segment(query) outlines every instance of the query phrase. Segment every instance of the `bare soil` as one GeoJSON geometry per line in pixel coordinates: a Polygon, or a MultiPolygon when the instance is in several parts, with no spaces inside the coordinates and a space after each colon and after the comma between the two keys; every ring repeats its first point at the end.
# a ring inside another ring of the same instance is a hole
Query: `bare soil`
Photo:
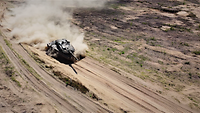
{"type": "MultiPolygon", "coordinates": [[[[10,35],[8,29],[1,26],[2,35],[0,41],[2,48],[8,56],[16,70],[19,74],[12,75],[17,79],[14,81],[2,71],[0,88],[2,95],[0,98],[2,101],[0,108],[6,112],[23,112],[24,109],[27,112],[121,112],[136,112],[140,113],[147,112],[164,112],[169,113],[174,112],[178,113],[181,112],[186,113],[199,112],[200,108],[200,90],[199,85],[200,81],[200,58],[199,54],[200,48],[199,41],[200,27],[200,16],[197,9],[200,9],[199,1],[185,0],[123,0],[116,2],[108,3],[105,9],[96,10],[92,9],[80,9],[75,11],[73,23],[80,27],[86,34],[85,39],[90,48],[87,52],[87,57],[74,64],[66,64],[58,61],[46,55],[45,52],[29,46],[16,44],[10,35]],[[29,68],[21,62],[20,57],[30,66],[29,68]],[[7,40],[12,44],[11,49],[6,41],[7,40]],[[35,71],[30,72],[30,68],[35,71]],[[17,83],[21,83],[21,88],[17,83]]],[[[1,21],[3,20],[7,5],[0,1],[1,6],[1,21]]]]}
{"type": "MultiPolygon", "coordinates": [[[[1,66],[0,73],[0,110],[2,113],[19,112],[34,112],[32,113],[41,112],[55,112],[58,110],[51,103],[47,102],[47,100],[44,95],[41,95],[35,91],[35,88],[28,83],[28,81],[22,78],[20,73],[18,73],[14,66],[7,56],[2,47],[3,46],[1,43],[0,50],[0,64],[1,62],[0,68],[1,66]]],[[[0,36],[0,37],[2,41],[2,36],[0,36]]]]}
{"type": "MultiPolygon", "coordinates": [[[[4,106],[6,105],[2,105],[0,109],[5,112],[60,112],[70,112],[74,113],[79,112],[111,112],[108,108],[104,107],[98,103],[99,102],[94,101],[85,95],[76,90],[75,91],[73,87],[66,87],[66,84],[58,80],[53,78],[50,74],[46,73],[43,69],[38,66],[36,62],[32,59],[22,46],[19,45],[14,42],[9,41],[10,37],[9,32],[8,33],[6,28],[5,30],[1,29],[2,32],[0,38],[0,42],[2,47],[2,51],[5,51],[5,55],[7,55],[10,60],[10,63],[13,64],[14,69],[20,76],[12,80],[21,85],[17,87],[22,92],[26,91],[29,93],[26,95],[22,95],[22,97],[27,98],[32,97],[31,100],[26,102],[27,106],[31,106],[29,110],[26,106],[18,109],[15,108],[11,109],[4,106]],[[38,98],[34,98],[35,94],[31,92],[33,91],[40,97],[38,98]],[[27,85],[31,87],[31,91],[28,90],[27,85]],[[43,106],[39,108],[35,108],[38,106],[43,106]]],[[[10,103],[3,102],[2,104],[8,104],[5,106],[10,106],[17,107],[19,103],[14,103],[10,102],[10,103]]],[[[4,97],[4,94],[9,93],[9,89],[8,91],[4,91],[3,94],[2,98],[6,100],[10,98],[5,95],[4,97]]],[[[8,75],[10,73],[3,74],[3,72],[2,71],[2,76],[7,74],[8,75]]],[[[12,98],[16,98],[16,100],[19,98],[13,96],[12,98]]],[[[14,92],[13,95],[16,95],[16,92],[14,92]]]]}
{"type": "Polygon", "coordinates": [[[198,10],[199,8],[199,1],[179,0],[127,0],[122,0],[117,2],[113,2],[107,5],[106,9],[100,10],[89,9],[83,10],[85,9],[77,10],[74,14],[74,23],[86,31],[86,41],[90,47],[88,55],[102,62],[110,64],[134,75],[146,81],[149,81],[163,87],[163,90],[156,90],[161,94],[170,96],[178,102],[186,104],[192,108],[199,110],[199,105],[200,97],[199,99],[200,67],[199,57],[200,47],[200,27],[199,29],[200,21],[198,10]]]}

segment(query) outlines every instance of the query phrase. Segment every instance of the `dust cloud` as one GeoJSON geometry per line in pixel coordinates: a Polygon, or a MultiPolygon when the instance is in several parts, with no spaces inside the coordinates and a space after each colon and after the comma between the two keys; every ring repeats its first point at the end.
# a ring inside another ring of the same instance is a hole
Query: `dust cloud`
{"type": "Polygon", "coordinates": [[[16,38],[18,43],[25,43],[35,47],[41,50],[45,50],[46,44],[54,40],[59,39],[65,39],[70,40],[72,45],[76,48],[76,53],[80,53],[85,51],[88,48],[86,44],[83,42],[84,38],[84,33],[81,32],[78,27],[77,27],[71,23],[73,10],[71,9],[80,8],[99,8],[103,7],[106,1],[107,0],[27,0],[26,3],[18,7],[13,8],[11,13],[10,11],[11,18],[9,18],[8,23],[9,23],[9,27],[12,31],[11,34],[16,38]]]}

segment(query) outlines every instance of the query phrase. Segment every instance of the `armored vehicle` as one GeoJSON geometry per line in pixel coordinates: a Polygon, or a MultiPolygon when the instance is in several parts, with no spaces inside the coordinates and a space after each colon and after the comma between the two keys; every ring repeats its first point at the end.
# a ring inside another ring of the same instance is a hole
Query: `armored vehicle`
{"type": "Polygon", "coordinates": [[[48,55],[60,61],[62,60],[63,61],[70,62],[74,62],[78,61],[77,57],[74,54],[75,50],[73,46],[69,43],[71,42],[65,39],[59,39],[54,41],[53,41],[47,44],[46,53],[48,55]]]}

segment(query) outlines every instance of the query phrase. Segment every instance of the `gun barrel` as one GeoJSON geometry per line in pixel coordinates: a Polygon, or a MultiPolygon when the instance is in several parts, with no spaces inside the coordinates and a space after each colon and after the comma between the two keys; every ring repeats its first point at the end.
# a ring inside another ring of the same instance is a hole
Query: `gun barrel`
{"type": "Polygon", "coordinates": [[[71,55],[78,61],[78,58],[75,56],[74,55],[70,50],[71,55]]]}

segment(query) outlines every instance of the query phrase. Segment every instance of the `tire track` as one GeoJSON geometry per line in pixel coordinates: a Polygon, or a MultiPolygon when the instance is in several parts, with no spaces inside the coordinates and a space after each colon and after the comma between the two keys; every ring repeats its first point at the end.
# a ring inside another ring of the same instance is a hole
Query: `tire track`
{"type": "MultiPolygon", "coordinates": [[[[61,101],[61,104],[58,100],[57,103],[61,105],[58,106],[62,106],[59,108],[64,110],[62,110],[62,111],[66,112],[68,110],[65,110],[67,107],[63,106],[62,101],[66,101],[65,103],[67,102],[68,106],[70,106],[73,108],[70,108],[72,112],[76,113],[77,112],[108,112],[112,113],[113,112],[109,110],[103,106],[91,99],[85,95],[83,95],[75,90],[68,87],[66,87],[64,83],[57,80],[47,73],[39,66],[36,63],[27,52],[25,48],[23,46],[17,45],[14,43],[12,43],[12,45],[15,50],[18,54],[23,55],[24,60],[30,64],[31,64],[31,66],[43,79],[39,81],[41,83],[36,83],[38,82],[31,84],[35,87],[37,87],[38,84],[45,86],[48,89],[58,97],[60,97],[61,101]],[[47,85],[51,84],[51,88],[48,88],[50,87],[46,85],[49,84],[47,85]]],[[[12,61],[17,70],[22,73],[26,73],[25,74],[21,74],[25,76],[23,78],[28,81],[34,79],[36,80],[34,81],[38,81],[27,69],[26,72],[24,72],[24,68],[22,68],[22,63],[20,66],[20,62],[18,58],[17,57],[18,55],[12,52],[12,50],[9,51],[5,53],[7,53],[10,59],[14,59],[12,61]],[[28,77],[33,77],[28,80],[27,76],[28,77]],[[17,61],[18,59],[18,63],[17,61]]],[[[2,45],[8,48],[5,48],[9,50],[9,49],[2,38],[1,38],[0,42],[4,44],[2,45]]],[[[43,87],[41,86],[39,90],[39,88],[36,90],[42,91],[43,89],[42,90],[43,87]]],[[[52,96],[49,94],[48,94],[48,95],[52,96]]]]}
{"type": "Polygon", "coordinates": [[[98,103],[87,97],[85,96],[87,95],[77,94],[78,92],[71,89],[72,88],[67,88],[63,82],[59,81],[54,77],[48,73],[38,65],[37,65],[35,61],[31,58],[30,57],[26,49],[22,45],[18,47],[15,46],[17,45],[13,45],[17,51],[24,55],[24,59],[30,63],[36,72],[42,76],[42,78],[45,78],[44,83],[49,83],[53,85],[52,87],[58,91],[60,93],[67,92],[71,92],[66,94],[67,97],[71,97],[69,98],[68,98],[71,104],[75,104],[73,105],[80,110],[78,111],[85,112],[113,112],[105,108],[98,103]],[[61,89],[59,88],[62,87],[61,89]],[[86,103],[88,104],[85,104],[86,103]]]}
{"type": "MultiPolygon", "coordinates": [[[[112,83],[105,79],[104,80],[106,85],[108,86],[114,91],[120,95],[128,99],[129,100],[130,100],[136,104],[137,104],[141,107],[145,109],[149,112],[156,113],[154,112],[159,112],[164,113],[164,111],[160,110],[154,106],[140,98],[135,95],[132,94],[121,88],[115,84],[112,83]],[[130,97],[129,97],[122,93],[128,93],[128,94],[132,96],[130,97]],[[137,101],[131,98],[135,98],[139,101],[137,101]],[[149,107],[149,108],[147,107],[148,105],[149,107]],[[117,91],[120,90],[122,91],[117,91]]],[[[81,67],[81,69],[85,69],[86,71],[95,75],[102,79],[104,79],[93,72],[79,65],[75,65],[79,67],[80,67],[80,68],[77,69],[82,72],[85,72],[80,70],[81,67]]],[[[86,73],[84,73],[87,75],[90,75],[86,73]]]]}
{"type": "Polygon", "coordinates": [[[17,57],[13,52],[5,43],[2,36],[1,38],[0,36],[0,42],[2,46],[3,49],[11,61],[14,65],[16,67],[18,67],[16,69],[22,76],[24,78],[30,83],[31,83],[31,86],[35,86],[33,87],[37,89],[37,90],[45,95],[49,96],[47,97],[53,100],[54,103],[55,101],[56,107],[57,105],[62,112],[66,112],[67,110],[67,112],[76,113],[81,112],[73,106],[58,94],[54,91],[48,88],[48,87],[45,83],[40,80],[37,80],[32,73],[29,72],[21,63],[17,57]]]}
{"type": "Polygon", "coordinates": [[[84,60],[79,63],[75,64],[76,67],[73,67],[76,69],[82,74],[87,77],[91,77],[89,78],[92,79],[97,80],[97,82],[100,82],[109,86],[108,88],[114,91],[119,94],[123,97],[128,99],[137,104],[141,107],[153,112],[164,112],[168,113],[168,112],[187,113],[191,113],[193,112],[188,110],[188,109],[176,104],[165,98],[136,83],[135,82],[128,79],[123,76],[113,72],[105,67],[99,65],[93,62],[90,62],[90,59],[86,59],[88,60],[84,60]],[[85,68],[83,67],[87,67],[87,69],[85,68]],[[137,95],[134,94],[138,93],[137,94],[137,95]],[[145,98],[140,98],[143,97],[145,98]]]}

